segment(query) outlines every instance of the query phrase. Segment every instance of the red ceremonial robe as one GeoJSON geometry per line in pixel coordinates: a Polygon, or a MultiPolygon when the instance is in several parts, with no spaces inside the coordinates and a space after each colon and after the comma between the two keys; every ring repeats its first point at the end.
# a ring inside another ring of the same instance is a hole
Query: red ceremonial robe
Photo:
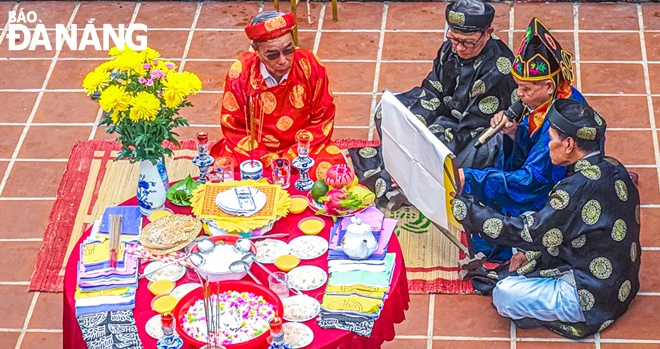
{"type": "Polygon", "coordinates": [[[243,53],[232,65],[226,77],[221,113],[221,129],[225,138],[212,147],[211,152],[212,157],[230,156],[237,160],[236,165],[251,158],[260,159],[266,167],[276,158],[281,157],[292,159],[297,156],[297,145],[296,136],[302,132],[307,132],[311,138],[310,155],[315,161],[315,165],[310,172],[312,179],[324,178],[325,173],[332,164],[346,162],[340,150],[331,140],[333,131],[335,110],[334,99],[329,90],[329,83],[326,69],[311,52],[297,47],[293,55],[293,64],[287,78],[278,85],[270,88],[265,83],[260,71],[260,62],[258,56],[252,52],[243,53]],[[255,119],[254,134],[255,144],[250,147],[250,107],[248,102],[251,96],[253,103],[253,114],[255,119]]]}

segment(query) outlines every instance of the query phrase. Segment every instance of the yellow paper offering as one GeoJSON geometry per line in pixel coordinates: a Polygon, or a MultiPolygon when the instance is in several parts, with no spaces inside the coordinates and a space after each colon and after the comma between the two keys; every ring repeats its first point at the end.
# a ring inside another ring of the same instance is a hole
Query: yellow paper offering
{"type": "MultiPolygon", "coordinates": [[[[98,242],[88,243],[84,245],[84,250],[83,263],[87,265],[100,263],[106,261],[110,260],[109,239],[102,242],[98,242]]],[[[119,245],[119,249],[117,252],[118,260],[123,260],[124,245],[120,243],[119,245]]]]}

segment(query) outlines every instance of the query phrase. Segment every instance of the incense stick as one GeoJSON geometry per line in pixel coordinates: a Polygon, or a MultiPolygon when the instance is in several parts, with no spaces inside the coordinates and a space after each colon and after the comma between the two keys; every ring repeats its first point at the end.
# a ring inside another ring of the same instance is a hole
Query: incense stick
{"type": "Polygon", "coordinates": [[[249,105],[250,131],[250,152],[251,166],[254,166],[254,152],[255,132],[255,126],[254,107],[254,103],[253,98],[251,95],[248,100],[249,105]]]}
{"type": "Polygon", "coordinates": [[[118,252],[121,232],[122,215],[110,215],[109,249],[110,257],[110,266],[116,269],[117,267],[118,252]]]}

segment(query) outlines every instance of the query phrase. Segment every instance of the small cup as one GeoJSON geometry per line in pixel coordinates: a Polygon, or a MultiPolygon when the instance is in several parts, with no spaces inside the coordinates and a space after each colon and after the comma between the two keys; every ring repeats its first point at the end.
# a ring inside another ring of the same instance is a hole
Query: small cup
{"type": "Polygon", "coordinates": [[[241,179],[244,180],[248,179],[257,180],[261,179],[263,174],[263,164],[258,160],[247,160],[242,162],[240,166],[241,179]]]}
{"type": "Polygon", "coordinates": [[[272,163],[272,173],[271,184],[280,184],[283,189],[287,189],[290,185],[290,180],[291,164],[288,159],[275,159],[272,163]]]}
{"type": "Polygon", "coordinates": [[[234,160],[230,157],[218,157],[215,162],[215,177],[217,182],[229,182],[235,180],[234,173],[234,160]]]}
{"type": "Polygon", "coordinates": [[[288,276],[285,272],[274,272],[268,276],[269,288],[282,299],[289,298],[288,276]]]}
{"type": "Polygon", "coordinates": [[[326,224],[324,220],[318,217],[310,217],[303,219],[299,222],[298,227],[304,234],[309,235],[316,235],[320,233],[324,229],[326,224]]]}

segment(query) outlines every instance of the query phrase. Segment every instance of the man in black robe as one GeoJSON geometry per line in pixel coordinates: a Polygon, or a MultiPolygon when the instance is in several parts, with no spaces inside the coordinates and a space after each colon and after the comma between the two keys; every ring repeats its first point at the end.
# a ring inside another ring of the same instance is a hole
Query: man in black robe
{"type": "Polygon", "coordinates": [[[550,193],[544,207],[540,210],[513,217],[479,204],[475,198],[460,194],[453,200],[452,213],[469,231],[480,231],[482,237],[496,244],[514,247],[527,251],[512,275],[501,279],[493,290],[493,303],[501,315],[512,319],[523,328],[543,326],[569,338],[580,338],[605,329],[626,311],[639,289],[640,247],[640,201],[638,191],[625,168],[616,160],[604,157],[600,150],[600,144],[606,128],[605,121],[587,105],[573,100],[558,99],[552,105],[546,116],[551,125],[549,146],[552,164],[569,167],[566,177],[557,184],[550,193]]]}
{"type": "MultiPolygon", "coordinates": [[[[446,40],[438,52],[432,70],[419,86],[395,96],[457,156],[457,161],[464,166],[479,168],[494,164],[499,148],[499,142],[495,139],[476,153],[471,145],[479,134],[488,127],[491,117],[496,113],[505,109],[518,98],[515,91],[516,85],[510,74],[513,55],[510,49],[494,35],[491,23],[494,17],[494,7],[479,0],[458,0],[447,4],[445,16],[449,29],[446,34],[446,40]]],[[[377,194],[378,205],[385,206],[390,198],[400,193],[398,189],[392,190],[391,178],[384,168],[380,148],[349,149],[349,151],[359,179],[377,194]]],[[[379,105],[374,116],[377,129],[380,135],[381,110],[379,105]]],[[[389,209],[396,209],[395,200],[391,200],[389,209]]]]}

